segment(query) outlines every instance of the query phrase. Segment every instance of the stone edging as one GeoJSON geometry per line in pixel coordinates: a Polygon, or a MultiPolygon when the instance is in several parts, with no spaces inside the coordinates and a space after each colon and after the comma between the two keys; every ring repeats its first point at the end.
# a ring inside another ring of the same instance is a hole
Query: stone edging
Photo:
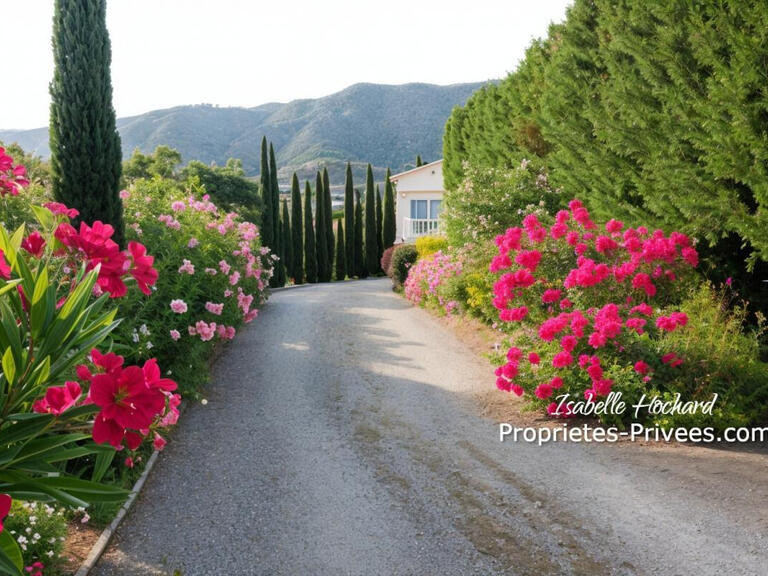
{"type": "Polygon", "coordinates": [[[91,549],[88,555],[74,576],[87,576],[103,554],[110,542],[115,532],[134,503],[137,496],[143,487],[159,455],[159,451],[154,451],[141,475],[134,485],[128,498],[110,524],[103,531],[91,549]]]}

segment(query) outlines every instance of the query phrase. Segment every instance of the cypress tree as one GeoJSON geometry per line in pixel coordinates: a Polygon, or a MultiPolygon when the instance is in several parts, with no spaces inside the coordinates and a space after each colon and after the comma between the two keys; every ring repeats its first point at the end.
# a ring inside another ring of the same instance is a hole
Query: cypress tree
{"type": "Polygon", "coordinates": [[[416,167],[419,167],[423,165],[424,164],[420,155],[417,155],[416,160],[416,167]]]}
{"type": "Polygon", "coordinates": [[[262,219],[260,233],[262,245],[273,249],[274,243],[274,231],[272,203],[273,198],[269,170],[269,164],[267,143],[266,136],[264,136],[261,145],[261,167],[260,182],[262,201],[262,219]]]}
{"type": "Polygon", "coordinates": [[[317,264],[318,282],[326,282],[330,281],[332,271],[329,265],[327,237],[327,230],[323,184],[321,171],[318,171],[316,177],[316,198],[315,202],[316,206],[315,232],[316,238],[317,264]]]}
{"type": "Polygon", "coordinates": [[[396,239],[396,216],[394,192],[392,183],[390,179],[391,175],[389,167],[386,174],[384,202],[383,227],[382,233],[383,247],[385,250],[393,245],[396,239]]]}
{"type": "Polygon", "coordinates": [[[304,282],[303,264],[304,257],[303,246],[303,223],[301,202],[300,185],[297,175],[294,171],[292,179],[291,204],[292,215],[291,219],[292,245],[292,261],[291,274],[295,284],[300,284],[304,282]]]}
{"type": "Polygon", "coordinates": [[[111,46],[105,19],[106,9],[105,0],[80,1],[56,0],[54,8],[53,40],[54,62],[54,76],[49,88],[51,97],[50,118],[50,144],[53,193],[55,198],[80,212],[80,220],[91,223],[97,220],[112,225],[115,231],[113,239],[122,244],[124,228],[119,190],[122,166],[121,141],[115,125],[110,68],[111,58],[111,46]]]}
{"type": "Polygon", "coordinates": [[[354,226],[354,241],[355,245],[354,252],[354,267],[355,275],[361,278],[367,277],[367,269],[365,263],[365,254],[363,246],[363,215],[361,199],[359,191],[355,191],[356,199],[354,226]]]}
{"type": "Polygon", "coordinates": [[[372,167],[369,162],[367,169],[366,185],[365,208],[365,254],[366,270],[369,275],[376,275],[380,267],[378,253],[378,246],[376,224],[375,191],[372,167]]]}
{"type": "Polygon", "coordinates": [[[282,202],[282,234],[281,243],[283,254],[284,274],[288,276],[293,268],[292,239],[290,215],[289,213],[286,198],[282,202]]]}
{"type": "Polygon", "coordinates": [[[345,257],[346,257],[344,241],[344,231],[342,218],[340,218],[337,223],[335,255],[335,279],[338,281],[344,280],[346,275],[345,257]]]}
{"type": "Polygon", "coordinates": [[[280,218],[280,208],[279,189],[277,177],[277,172],[274,149],[271,142],[269,145],[269,188],[271,195],[271,207],[272,230],[274,231],[272,251],[280,257],[276,265],[276,273],[272,279],[273,286],[282,286],[285,284],[286,274],[284,259],[284,251],[282,245],[282,234],[280,218]]]}
{"type": "Polygon", "coordinates": [[[376,261],[380,263],[383,253],[383,216],[382,199],[380,191],[380,187],[377,183],[376,188],[376,233],[378,257],[376,261]]]}
{"type": "Polygon", "coordinates": [[[329,274],[333,270],[334,252],[333,212],[329,178],[327,168],[323,168],[323,196],[325,204],[324,208],[326,228],[326,237],[328,246],[329,274]]]}
{"type": "Polygon", "coordinates": [[[313,226],[312,205],[312,193],[308,180],[305,185],[304,212],[304,251],[306,280],[310,283],[316,283],[318,279],[317,276],[317,257],[315,243],[315,235],[313,226]]]}
{"type": "Polygon", "coordinates": [[[347,275],[352,278],[356,272],[354,264],[355,260],[354,252],[355,248],[354,233],[355,192],[353,186],[353,178],[350,164],[348,161],[346,169],[345,190],[344,213],[345,245],[345,260],[347,275]]]}

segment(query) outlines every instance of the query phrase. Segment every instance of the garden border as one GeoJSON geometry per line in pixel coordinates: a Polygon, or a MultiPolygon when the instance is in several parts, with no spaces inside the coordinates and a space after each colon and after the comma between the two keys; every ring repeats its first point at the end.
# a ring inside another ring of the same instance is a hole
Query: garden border
{"type": "Polygon", "coordinates": [[[155,450],[149,460],[144,470],[139,478],[134,485],[127,500],[121,507],[117,514],[110,524],[104,529],[99,537],[92,547],[88,555],[75,574],[75,576],[87,576],[102,556],[119,526],[136,500],[136,498],[142,489],[159,456],[159,451],[155,450]]]}

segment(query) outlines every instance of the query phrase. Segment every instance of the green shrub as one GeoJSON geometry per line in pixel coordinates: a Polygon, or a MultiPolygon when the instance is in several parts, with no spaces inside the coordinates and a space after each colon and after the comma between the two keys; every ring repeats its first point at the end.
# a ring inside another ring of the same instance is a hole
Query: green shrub
{"type": "Polygon", "coordinates": [[[391,268],[393,281],[396,286],[402,286],[407,278],[410,268],[418,259],[418,253],[414,245],[410,244],[402,244],[395,247],[392,258],[391,268]]]}
{"type": "Polygon", "coordinates": [[[442,236],[424,236],[416,239],[415,244],[418,254],[419,259],[422,259],[439,251],[447,250],[448,244],[447,238],[442,236]]]}

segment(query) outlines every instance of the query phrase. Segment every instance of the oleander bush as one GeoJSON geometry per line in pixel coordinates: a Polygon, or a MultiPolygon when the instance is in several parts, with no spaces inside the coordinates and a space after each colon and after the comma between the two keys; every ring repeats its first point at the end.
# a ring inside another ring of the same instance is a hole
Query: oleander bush
{"type": "Polygon", "coordinates": [[[392,266],[392,257],[395,250],[398,246],[391,246],[384,250],[380,263],[382,269],[387,276],[391,278],[393,277],[392,266]]]}
{"type": "Polygon", "coordinates": [[[180,383],[184,392],[192,396],[207,379],[209,373],[208,364],[215,344],[232,339],[241,326],[252,321],[266,298],[267,285],[272,273],[273,258],[268,249],[260,247],[257,227],[234,213],[221,211],[205,193],[204,189],[193,182],[182,183],[157,178],[139,180],[123,193],[127,238],[140,240],[155,247],[155,264],[160,276],[150,299],[129,295],[120,306],[126,318],[117,331],[125,357],[138,360],[155,355],[180,383]]]}
{"type": "Polygon", "coordinates": [[[37,571],[44,571],[46,576],[53,576],[60,573],[63,563],[64,542],[66,537],[68,517],[63,507],[49,504],[44,502],[34,502],[14,501],[10,511],[4,523],[4,531],[8,531],[18,545],[24,559],[23,563],[27,574],[33,574],[37,571]]]}
{"type": "Polygon", "coordinates": [[[451,314],[459,305],[457,300],[445,298],[443,286],[452,278],[462,274],[462,261],[454,255],[440,251],[420,259],[411,267],[404,285],[404,293],[407,298],[416,304],[433,309],[445,314],[451,314]]]}

